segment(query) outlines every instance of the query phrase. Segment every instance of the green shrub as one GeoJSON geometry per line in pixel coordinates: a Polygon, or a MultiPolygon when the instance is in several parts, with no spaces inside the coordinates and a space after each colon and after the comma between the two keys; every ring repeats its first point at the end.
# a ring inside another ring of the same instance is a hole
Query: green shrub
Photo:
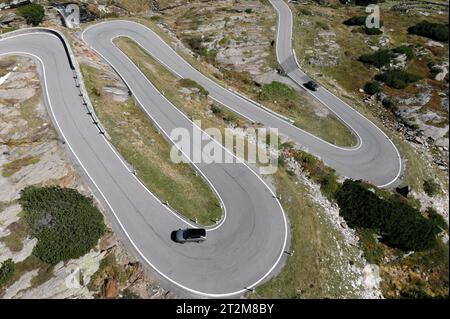
{"type": "Polygon", "coordinates": [[[387,109],[395,112],[397,109],[397,104],[393,99],[389,98],[384,98],[382,102],[383,107],[385,107],[387,109]]]}
{"type": "Polygon", "coordinates": [[[49,187],[41,188],[30,186],[21,191],[21,196],[18,202],[22,205],[24,212],[24,217],[33,234],[38,240],[38,242],[33,251],[34,255],[43,261],[50,264],[56,264],[61,261],[79,258],[88,252],[97,245],[99,238],[103,235],[105,228],[102,215],[99,211],[93,204],[92,199],[85,197],[73,189],[65,189],[58,187],[49,187]]]}
{"type": "Polygon", "coordinates": [[[216,105],[214,104],[212,104],[210,110],[211,108],[212,113],[218,115],[222,114],[222,109],[216,105]]]}
{"type": "Polygon", "coordinates": [[[367,82],[364,87],[364,91],[368,94],[373,95],[375,94],[383,91],[383,87],[382,86],[379,82],[375,81],[369,81],[371,82],[367,82]]]}
{"type": "Polygon", "coordinates": [[[408,28],[407,33],[414,34],[432,39],[438,41],[447,42],[449,39],[449,35],[448,24],[433,23],[426,21],[421,22],[408,28]]]}
{"type": "Polygon", "coordinates": [[[334,170],[325,165],[324,163],[312,155],[300,150],[292,150],[292,155],[295,160],[301,165],[303,170],[308,173],[311,179],[320,185],[322,193],[329,199],[333,199],[340,186],[337,180],[337,177],[334,170]]]}
{"type": "Polygon", "coordinates": [[[397,89],[402,89],[406,87],[410,84],[416,82],[421,79],[421,76],[414,74],[401,70],[389,70],[385,72],[377,75],[376,74],[375,79],[382,82],[391,87],[397,89]]]}
{"type": "Polygon", "coordinates": [[[407,45],[403,45],[393,49],[392,50],[393,53],[401,54],[405,54],[408,60],[410,60],[414,58],[414,51],[412,47],[407,45]]]}
{"type": "Polygon", "coordinates": [[[326,173],[321,176],[319,183],[320,183],[322,193],[328,198],[330,199],[334,198],[335,195],[339,189],[340,185],[337,180],[337,176],[333,173],[326,173]]]}
{"type": "Polygon", "coordinates": [[[372,65],[378,68],[380,68],[389,64],[392,56],[390,51],[385,49],[381,50],[379,50],[371,54],[366,54],[362,55],[359,57],[359,61],[363,63],[372,65]]]}
{"type": "Polygon", "coordinates": [[[423,188],[426,194],[430,196],[430,197],[434,196],[438,194],[440,189],[439,184],[436,183],[433,179],[429,178],[425,180],[423,184],[423,188]]]}
{"type": "Polygon", "coordinates": [[[1,287],[6,283],[7,283],[9,279],[13,276],[15,269],[15,263],[11,260],[13,259],[8,259],[1,263],[0,270],[0,287],[1,287]]]}
{"type": "Polygon", "coordinates": [[[35,26],[39,25],[43,20],[45,15],[45,11],[43,6],[39,4],[31,4],[24,6],[17,9],[17,14],[25,18],[28,24],[35,26]]]}
{"type": "Polygon", "coordinates": [[[379,35],[383,34],[382,30],[378,28],[370,28],[364,27],[363,30],[367,35],[379,35]]]}
{"type": "Polygon", "coordinates": [[[354,16],[344,21],[343,24],[350,26],[360,26],[365,25],[365,24],[367,17],[368,16],[354,16]]]}
{"type": "Polygon", "coordinates": [[[187,43],[195,53],[205,58],[208,62],[213,63],[218,52],[214,50],[210,50],[203,45],[204,40],[202,38],[198,37],[194,37],[187,40],[187,43]]]}
{"type": "Polygon", "coordinates": [[[378,197],[375,193],[367,189],[362,182],[358,181],[346,180],[342,186],[337,192],[336,199],[341,210],[341,214],[351,227],[372,229],[377,233],[382,236],[382,241],[388,245],[404,250],[412,250],[419,251],[431,248],[435,243],[438,230],[432,221],[422,216],[421,212],[395,197],[382,198],[378,197]]]}
{"type": "Polygon", "coordinates": [[[245,11],[248,15],[249,14],[253,12],[253,9],[252,8],[249,8],[245,9],[245,11]]]}

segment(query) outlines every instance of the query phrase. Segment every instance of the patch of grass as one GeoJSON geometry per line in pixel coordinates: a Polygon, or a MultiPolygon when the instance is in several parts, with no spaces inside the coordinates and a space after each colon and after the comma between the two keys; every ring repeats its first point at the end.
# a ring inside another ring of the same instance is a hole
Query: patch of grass
{"type": "Polygon", "coordinates": [[[187,88],[193,88],[198,90],[200,95],[204,96],[208,96],[209,94],[209,92],[202,86],[195,81],[191,79],[184,78],[179,80],[180,85],[187,88]]]}
{"type": "Polygon", "coordinates": [[[20,221],[15,222],[8,226],[8,230],[11,231],[9,235],[0,239],[5,245],[7,247],[13,252],[20,252],[23,248],[23,242],[28,235],[30,234],[30,230],[28,226],[22,220],[18,220],[20,221]]]}
{"type": "Polygon", "coordinates": [[[95,289],[95,286],[101,285],[105,279],[113,279],[117,281],[121,285],[125,285],[128,279],[131,274],[121,268],[117,263],[115,255],[111,253],[101,260],[99,268],[96,273],[92,277],[89,286],[91,289],[95,289]]]}
{"type": "Polygon", "coordinates": [[[323,112],[330,112],[316,101],[296,91],[286,84],[274,81],[270,84],[264,85],[259,93],[258,98],[264,105],[279,113],[291,118],[296,126],[305,130],[331,143],[342,146],[352,146],[356,144],[356,138],[345,124],[344,124],[333,115],[329,114],[317,114],[321,111],[316,109],[322,108],[323,112]]]}
{"type": "Polygon", "coordinates": [[[402,186],[409,186],[413,189],[417,191],[423,191],[423,181],[431,176],[435,176],[435,171],[426,163],[424,159],[418,156],[413,148],[405,142],[398,138],[394,138],[394,143],[399,149],[402,155],[406,160],[406,169],[403,175],[402,180],[402,186]]]}
{"type": "Polygon", "coordinates": [[[0,30],[0,34],[3,34],[17,30],[17,28],[9,27],[7,28],[1,28],[0,30]]]}
{"type": "Polygon", "coordinates": [[[28,99],[24,101],[19,105],[18,109],[22,117],[28,122],[28,126],[32,129],[34,129],[41,125],[42,125],[43,121],[41,117],[37,114],[36,110],[36,106],[41,98],[42,98],[42,94],[41,89],[38,89],[35,94],[35,95],[28,99]]]}
{"type": "MultiPolygon", "coordinates": [[[[264,85],[260,93],[259,98],[264,101],[270,100],[275,101],[282,103],[293,103],[296,96],[295,90],[287,85],[276,81],[273,81],[272,83],[264,85]]],[[[293,107],[293,105],[289,105],[288,107],[293,107]]]]}
{"type": "MultiPolygon", "coordinates": [[[[104,126],[110,135],[113,143],[120,153],[136,170],[138,175],[153,193],[157,195],[160,199],[166,201],[175,209],[188,218],[197,220],[200,224],[207,225],[214,224],[214,220],[220,219],[222,212],[218,199],[202,178],[196,175],[192,167],[186,163],[174,164],[170,159],[171,144],[158,132],[141,109],[130,100],[126,103],[116,103],[102,93],[98,97],[92,99],[96,112],[104,126]]],[[[93,91],[95,86],[99,91],[106,83],[101,78],[100,71],[82,64],[82,71],[89,94],[93,91]]],[[[171,92],[171,88],[162,84],[164,77],[162,73],[158,73],[158,80],[153,82],[159,89],[167,94],[171,92]]],[[[133,54],[143,54],[138,48],[133,48],[133,54]]],[[[120,43],[125,44],[125,40],[121,39],[120,43]]],[[[144,61],[142,65],[147,65],[144,61]]]]}
{"type": "Polygon", "coordinates": [[[449,252],[448,245],[438,241],[436,245],[433,249],[427,251],[414,253],[406,257],[401,256],[388,264],[381,264],[381,274],[383,279],[381,283],[381,288],[386,298],[399,298],[403,299],[420,298],[431,298],[448,299],[449,285],[449,252]]]}
{"type": "Polygon", "coordinates": [[[114,1],[116,5],[118,5],[123,8],[132,13],[140,13],[147,12],[151,10],[151,2],[150,4],[148,0],[117,0],[119,1],[114,1]]]}
{"type": "MultiPolygon", "coordinates": [[[[34,288],[42,284],[53,276],[53,272],[54,266],[48,264],[42,261],[37,257],[32,255],[21,262],[15,263],[14,267],[15,269],[14,273],[9,278],[1,288],[3,289],[7,287],[18,280],[23,275],[28,272],[35,270],[38,270],[38,274],[32,279],[31,286],[30,288],[34,288]]],[[[0,289],[0,296],[3,291],[0,289]]]]}
{"type": "Polygon", "coordinates": [[[2,176],[5,177],[10,177],[23,168],[27,166],[36,164],[40,161],[40,157],[35,157],[30,156],[22,158],[21,158],[8,163],[4,164],[2,168],[2,176]]]}
{"type": "Polygon", "coordinates": [[[216,104],[212,104],[211,106],[211,110],[213,114],[221,118],[225,121],[227,122],[231,122],[238,123],[239,121],[239,119],[235,114],[224,107],[219,106],[216,104]]]}
{"type": "Polygon", "coordinates": [[[362,228],[363,229],[358,229],[357,233],[360,240],[360,245],[363,252],[364,256],[368,263],[373,264],[380,264],[382,261],[382,259],[385,255],[385,245],[381,244],[376,238],[376,235],[374,231],[370,229],[362,228]]]}

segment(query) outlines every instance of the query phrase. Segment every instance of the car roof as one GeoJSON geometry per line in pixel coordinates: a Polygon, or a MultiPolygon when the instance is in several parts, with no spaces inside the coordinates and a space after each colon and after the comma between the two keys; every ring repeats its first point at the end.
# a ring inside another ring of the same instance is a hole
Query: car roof
{"type": "Polygon", "coordinates": [[[190,237],[193,236],[206,236],[206,230],[204,229],[186,229],[186,235],[190,237]]]}

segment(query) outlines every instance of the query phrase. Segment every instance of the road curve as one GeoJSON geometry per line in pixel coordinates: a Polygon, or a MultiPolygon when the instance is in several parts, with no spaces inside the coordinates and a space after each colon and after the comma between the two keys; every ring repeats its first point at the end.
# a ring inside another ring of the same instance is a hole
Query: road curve
{"type": "MultiPolygon", "coordinates": [[[[0,42],[0,54],[22,54],[34,57],[39,67],[46,100],[57,128],[75,157],[115,216],[123,231],[141,257],[162,276],[174,284],[194,294],[210,297],[235,296],[258,284],[270,275],[281,259],[287,244],[288,232],[286,218],[279,202],[265,182],[244,163],[228,164],[197,164],[197,168],[219,196],[226,211],[226,217],[220,226],[208,232],[208,240],[200,245],[177,245],[170,239],[171,231],[188,225],[185,221],[173,213],[145,188],[119,156],[107,139],[92,122],[74,79],[74,71],[68,62],[67,51],[63,41],[49,31],[7,35],[0,42]]],[[[83,33],[82,38],[112,66],[125,81],[142,108],[163,133],[169,134],[173,128],[184,127],[192,131],[190,120],[160,94],[137,68],[112,42],[115,37],[124,36],[131,38],[178,76],[195,80],[208,90],[212,98],[252,121],[262,123],[269,127],[277,127],[281,132],[307,148],[344,176],[371,181],[378,185],[389,185],[398,178],[401,167],[397,150],[381,130],[350,107],[323,89],[315,95],[351,127],[361,139],[356,147],[346,149],[332,145],[292,125],[285,120],[263,109],[245,98],[222,87],[200,73],[185,61],[150,29],[134,22],[115,20],[90,26],[83,33]]],[[[285,38],[284,28],[292,29],[292,17],[283,1],[272,1],[279,14],[277,53],[282,61],[292,42],[285,38]]],[[[305,77],[297,68],[288,74],[300,84],[305,77]]]]}
{"type": "MultiPolygon", "coordinates": [[[[124,77],[131,78],[134,71],[129,71],[130,62],[122,52],[112,43],[113,39],[122,36],[129,37],[138,43],[141,47],[175,74],[180,77],[193,79],[209,91],[209,96],[244,117],[254,122],[262,123],[268,127],[278,128],[281,133],[307,148],[309,152],[316,155],[342,175],[350,178],[366,180],[380,186],[388,186],[397,180],[401,172],[401,162],[399,154],[395,146],[383,132],[370,121],[331,93],[322,88],[311,94],[330,109],[354,131],[359,141],[355,147],[345,148],[333,145],[307,132],[296,127],[284,119],[269,112],[247,99],[221,86],[195,69],[162,40],[158,35],[148,28],[135,22],[116,20],[96,24],[86,29],[83,34],[84,40],[96,51],[101,55],[124,77]]],[[[283,22],[278,24],[277,51],[280,61],[284,61],[286,55],[294,62],[291,46],[290,35],[291,25],[287,17],[291,17],[289,8],[282,0],[273,2],[277,6],[281,4],[288,12],[280,11],[280,21],[286,21],[286,26],[283,22]],[[290,51],[290,56],[285,52],[290,51]]],[[[298,68],[296,64],[291,66],[290,77],[300,84],[304,83],[307,77],[298,68]]]]}
{"type": "MultiPolygon", "coordinates": [[[[34,58],[38,65],[45,98],[55,125],[76,159],[114,215],[123,231],[141,257],[162,276],[174,284],[194,294],[207,297],[225,297],[238,295],[255,286],[270,275],[281,259],[287,243],[288,233],[287,222],[282,208],[275,195],[259,176],[243,163],[227,164],[197,164],[197,168],[212,185],[225,206],[226,216],[220,226],[208,232],[208,240],[201,244],[182,245],[172,242],[171,231],[188,226],[185,221],[172,212],[147,190],[118,155],[105,136],[101,134],[88,114],[74,79],[74,71],[69,65],[63,42],[51,32],[43,31],[20,34],[12,34],[0,40],[0,55],[25,55],[34,58]]],[[[115,51],[119,59],[111,61],[129,85],[136,99],[141,100],[141,106],[157,124],[162,132],[170,132],[172,128],[184,127],[192,131],[192,122],[160,94],[132,64],[120,52],[115,51]]]]}
{"type": "MultiPolygon", "coordinates": [[[[396,147],[383,131],[364,116],[327,90],[321,87],[317,92],[306,91],[328,108],[350,128],[357,134],[360,144],[358,148],[345,151],[341,148],[339,154],[326,150],[320,145],[305,143],[311,152],[319,156],[329,165],[345,176],[369,181],[380,187],[387,187],[396,182],[402,171],[402,160],[396,147]]],[[[304,88],[303,84],[311,79],[300,69],[292,46],[293,36],[293,19],[292,12],[284,0],[269,0],[277,12],[278,18],[276,49],[277,60],[290,78],[299,85],[304,88]]]]}

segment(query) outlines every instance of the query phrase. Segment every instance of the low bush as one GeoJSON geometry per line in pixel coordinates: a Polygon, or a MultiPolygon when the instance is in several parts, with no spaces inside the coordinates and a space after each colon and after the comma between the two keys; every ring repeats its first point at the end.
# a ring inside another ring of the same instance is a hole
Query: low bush
{"type": "Polygon", "coordinates": [[[390,87],[397,89],[402,89],[415,82],[419,81],[421,78],[421,76],[414,74],[401,70],[396,69],[392,69],[377,75],[375,77],[376,80],[383,82],[390,87]]]}
{"type": "Polygon", "coordinates": [[[39,25],[43,20],[45,16],[45,11],[43,6],[39,4],[30,4],[18,8],[17,11],[18,15],[19,15],[25,18],[28,24],[35,26],[39,25]]]}
{"type": "Polygon", "coordinates": [[[436,183],[433,179],[429,178],[425,180],[424,179],[423,188],[424,190],[427,195],[431,197],[436,195],[438,194],[440,189],[439,184],[436,183]]]}
{"type": "Polygon", "coordinates": [[[0,270],[0,287],[1,287],[6,283],[7,283],[9,279],[13,276],[15,269],[15,263],[11,260],[13,259],[8,259],[1,263],[0,270]]]}
{"type": "Polygon", "coordinates": [[[300,150],[291,150],[294,159],[301,165],[303,170],[308,173],[311,179],[320,185],[322,193],[329,199],[333,199],[340,186],[337,180],[337,177],[334,170],[325,165],[323,162],[312,155],[300,150]]]}
{"type": "Polygon", "coordinates": [[[99,211],[93,204],[92,199],[85,197],[73,189],[66,189],[58,187],[49,187],[41,188],[30,186],[21,191],[21,196],[18,202],[23,206],[25,220],[32,231],[32,235],[38,239],[38,243],[33,250],[33,254],[41,260],[52,265],[56,264],[61,261],[79,258],[88,252],[97,245],[99,238],[103,235],[105,228],[102,215],[99,211]]]}
{"type": "Polygon", "coordinates": [[[213,50],[210,50],[203,45],[204,40],[202,38],[198,37],[194,37],[187,40],[187,43],[192,50],[199,55],[205,58],[208,62],[213,63],[214,63],[216,55],[217,55],[217,51],[213,50]]]}
{"type": "Polygon", "coordinates": [[[375,81],[369,81],[371,82],[367,82],[364,87],[364,91],[368,94],[373,95],[375,94],[383,91],[383,87],[382,86],[379,82],[375,81]]]}
{"type": "Polygon", "coordinates": [[[344,21],[343,24],[350,26],[360,26],[365,25],[365,24],[367,17],[368,16],[354,16],[344,21]]]}
{"type": "Polygon", "coordinates": [[[410,250],[419,251],[431,248],[436,243],[436,236],[439,231],[434,222],[422,216],[421,212],[395,197],[381,198],[365,186],[362,182],[358,181],[346,180],[342,186],[337,192],[336,197],[342,215],[351,227],[372,229],[381,236],[384,243],[390,246],[404,250],[410,250]]]}
{"type": "Polygon", "coordinates": [[[401,54],[405,54],[408,60],[410,60],[414,58],[414,51],[412,47],[407,45],[402,45],[404,46],[400,46],[393,49],[392,50],[393,53],[401,54]]]}
{"type": "Polygon", "coordinates": [[[389,98],[384,98],[382,102],[383,107],[384,107],[388,110],[395,112],[397,109],[397,104],[393,99],[389,98]]]}
{"type": "Polygon", "coordinates": [[[378,68],[380,68],[384,66],[389,65],[390,62],[392,57],[390,50],[384,49],[383,49],[370,54],[366,54],[362,55],[359,57],[359,61],[363,63],[372,65],[378,68]]]}
{"type": "Polygon", "coordinates": [[[438,41],[447,42],[449,39],[449,35],[448,24],[433,23],[426,21],[422,21],[415,25],[407,29],[408,33],[417,35],[429,38],[438,41]]]}

